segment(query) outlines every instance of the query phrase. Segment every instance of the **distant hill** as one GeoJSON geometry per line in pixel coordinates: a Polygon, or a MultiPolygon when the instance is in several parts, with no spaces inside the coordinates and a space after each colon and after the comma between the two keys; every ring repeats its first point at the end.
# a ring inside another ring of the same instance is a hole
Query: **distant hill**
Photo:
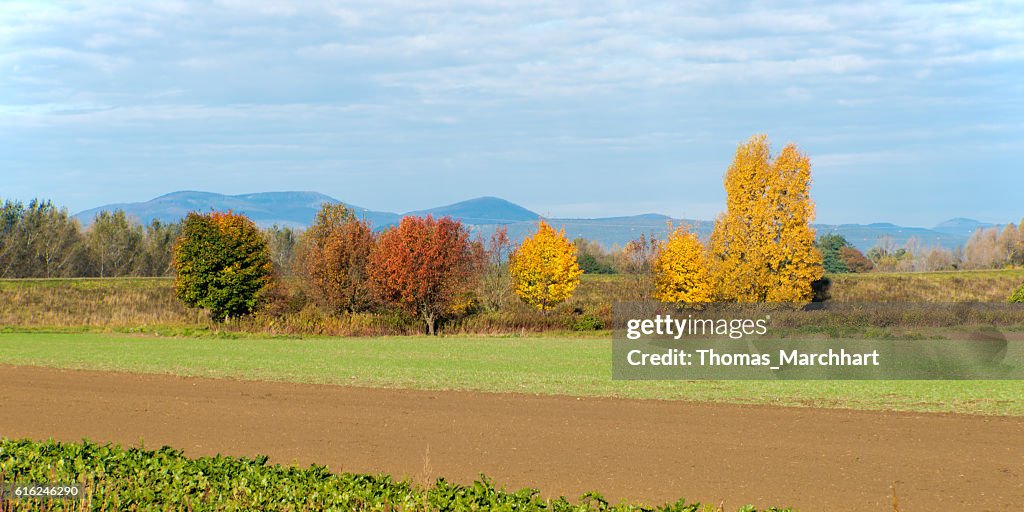
{"type": "Polygon", "coordinates": [[[994,224],[981,222],[973,219],[963,218],[954,218],[941,223],[934,227],[933,230],[938,232],[966,237],[970,237],[975,232],[979,229],[994,227],[994,224]]]}
{"type": "MultiPolygon", "coordinates": [[[[275,225],[301,228],[310,225],[321,203],[342,203],[337,199],[317,192],[299,191],[226,195],[206,192],[179,191],[140,203],[111,204],[81,212],[74,216],[87,226],[99,211],[121,209],[140,223],[147,223],[154,219],[164,222],[176,222],[190,211],[231,210],[245,214],[264,227],[275,225]]],[[[643,215],[597,218],[555,218],[547,220],[556,228],[564,229],[570,238],[581,237],[598,242],[607,247],[622,246],[643,234],[663,238],[667,235],[669,221],[675,226],[684,222],[692,226],[702,238],[707,239],[713,227],[713,221],[673,219],[664,215],[652,213],[643,215]]],[[[836,233],[844,236],[857,247],[865,251],[875,246],[880,238],[889,236],[898,247],[915,237],[927,246],[957,247],[963,245],[975,230],[994,225],[957,217],[932,228],[906,227],[888,223],[827,225],[814,225],[818,233],[836,233]]],[[[416,215],[450,216],[461,220],[473,234],[486,238],[498,228],[507,228],[511,239],[519,241],[532,232],[540,215],[519,205],[497,197],[481,197],[444,206],[406,213],[416,215]]],[[[403,214],[366,209],[345,203],[378,230],[396,224],[403,214]]]]}
{"type": "Polygon", "coordinates": [[[490,224],[501,225],[519,222],[534,222],[540,218],[538,214],[509,201],[494,197],[482,197],[430,209],[410,212],[410,215],[424,216],[429,214],[438,217],[448,216],[461,219],[465,224],[490,224]]]}
{"type": "MultiPolygon", "coordinates": [[[[74,215],[84,226],[90,225],[98,211],[120,209],[140,223],[147,224],[155,219],[165,222],[176,222],[192,211],[224,211],[229,210],[246,215],[259,225],[266,226],[276,225],[296,228],[308,226],[323,203],[337,204],[342,202],[322,193],[303,191],[276,192],[230,195],[193,191],[178,191],[145,202],[113,204],[87,210],[74,215]]],[[[397,214],[367,210],[361,207],[345,204],[360,215],[364,215],[375,226],[393,224],[401,217],[397,214]]]]}

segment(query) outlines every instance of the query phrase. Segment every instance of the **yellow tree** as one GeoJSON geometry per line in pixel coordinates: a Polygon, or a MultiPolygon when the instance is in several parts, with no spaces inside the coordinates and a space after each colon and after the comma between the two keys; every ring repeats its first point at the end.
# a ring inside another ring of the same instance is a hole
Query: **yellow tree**
{"type": "Polygon", "coordinates": [[[654,262],[655,286],[654,296],[658,301],[673,303],[697,303],[710,302],[712,298],[711,280],[703,245],[697,237],[684,224],[673,231],[666,242],[659,244],[654,262]]]}
{"type": "Polygon", "coordinates": [[[525,239],[518,249],[511,256],[509,271],[512,278],[513,290],[522,301],[546,312],[570,297],[580,282],[580,276],[583,272],[578,265],[576,246],[567,239],[563,230],[556,231],[544,221],[540,221],[537,232],[531,237],[525,239]]]}
{"type": "Polygon", "coordinates": [[[822,256],[813,246],[815,234],[809,223],[814,219],[814,205],[809,194],[811,179],[810,160],[791,143],[773,160],[766,135],[757,135],[738,147],[735,157],[726,174],[724,183],[727,194],[727,210],[717,218],[710,244],[712,277],[716,298],[720,300],[748,302],[804,302],[812,299],[812,283],[823,276],[822,256]]]}

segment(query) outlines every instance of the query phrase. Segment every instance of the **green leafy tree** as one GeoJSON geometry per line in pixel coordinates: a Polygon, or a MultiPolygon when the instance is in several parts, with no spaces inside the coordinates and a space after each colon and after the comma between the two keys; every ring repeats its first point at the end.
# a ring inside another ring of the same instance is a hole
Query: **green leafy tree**
{"type": "Polygon", "coordinates": [[[577,262],[579,266],[585,274],[612,274],[616,273],[611,256],[605,252],[603,248],[597,243],[581,237],[573,240],[573,244],[577,247],[577,262]]]}
{"type": "Polygon", "coordinates": [[[155,218],[145,229],[145,234],[143,240],[139,274],[147,276],[170,276],[174,274],[172,259],[173,247],[181,232],[181,223],[163,223],[155,218]]]}
{"type": "Polygon", "coordinates": [[[21,223],[25,208],[24,204],[19,201],[6,200],[0,207],[0,277],[7,278],[18,277],[19,265],[27,250],[24,243],[21,223]]]}
{"type": "Polygon", "coordinates": [[[174,248],[173,264],[176,272],[175,295],[188,306],[207,309],[214,321],[222,321],[228,317],[239,316],[253,312],[270,292],[274,282],[273,266],[267,241],[257,226],[249,218],[229,212],[189,213],[182,225],[182,233],[174,248]]]}
{"type": "Polygon", "coordinates": [[[17,201],[6,201],[0,208],[0,277],[68,277],[80,275],[88,265],[84,242],[79,223],[69,215],[66,209],[56,207],[49,201],[34,199],[27,204],[17,201]]]}
{"type": "Polygon", "coordinates": [[[823,234],[818,237],[814,245],[817,250],[821,253],[825,272],[830,273],[849,273],[850,269],[842,257],[841,250],[846,247],[850,247],[850,243],[842,235],[836,234],[823,234]]]}
{"type": "Polygon", "coordinates": [[[144,235],[143,228],[130,221],[123,210],[107,211],[98,212],[86,233],[86,239],[93,265],[92,273],[101,277],[116,277],[134,274],[141,262],[144,235]]]}

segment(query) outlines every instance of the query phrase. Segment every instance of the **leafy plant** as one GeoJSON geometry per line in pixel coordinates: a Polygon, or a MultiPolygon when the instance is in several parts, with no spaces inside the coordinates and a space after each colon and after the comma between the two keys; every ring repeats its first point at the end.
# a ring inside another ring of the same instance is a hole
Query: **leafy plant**
{"type": "Polygon", "coordinates": [[[575,320],[572,325],[572,330],[581,332],[602,330],[605,326],[601,318],[593,314],[587,313],[589,314],[584,314],[575,320]]]}
{"type": "MultiPolygon", "coordinates": [[[[0,486],[15,483],[79,484],[83,489],[82,501],[25,499],[1,502],[0,507],[6,512],[38,510],[189,510],[198,512],[248,510],[278,511],[311,510],[349,511],[382,510],[432,511],[449,510],[550,511],[640,511],[695,512],[704,510],[699,503],[687,504],[684,500],[654,508],[625,505],[612,506],[597,493],[587,493],[578,506],[563,498],[545,500],[535,488],[509,492],[498,488],[486,476],[466,487],[439,478],[432,487],[422,488],[386,475],[334,474],[327,467],[314,465],[304,468],[293,466],[269,465],[267,457],[239,458],[221,456],[188,459],[179,451],[166,447],[156,450],[125,448],[109,444],[40,442],[4,439],[0,440],[0,486]]],[[[742,511],[757,512],[748,506],[742,511]]],[[[783,512],[773,507],[767,511],[783,512]]]]}
{"type": "Polygon", "coordinates": [[[1019,288],[1009,297],[1008,302],[1015,303],[1024,303],[1024,285],[1019,288]]]}

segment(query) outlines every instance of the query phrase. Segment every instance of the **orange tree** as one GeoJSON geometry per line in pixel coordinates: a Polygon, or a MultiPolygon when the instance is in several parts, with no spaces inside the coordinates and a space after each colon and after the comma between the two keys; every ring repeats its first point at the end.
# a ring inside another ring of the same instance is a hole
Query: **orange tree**
{"type": "Polygon", "coordinates": [[[654,297],[659,301],[671,303],[697,303],[710,302],[712,298],[711,281],[703,245],[694,233],[690,232],[687,226],[680,226],[671,233],[667,241],[658,245],[653,265],[654,275],[654,297]]]}
{"type": "Polygon", "coordinates": [[[525,239],[517,250],[512,254],[509,271],[512,277],[513,290],[523,302],[534,306],[543,311],[547,311],[570,297],[580,282],[580,275],[584,272],[580,269],[577,259],[577,247],[566,238],[564,230],[556,231],[544,221],[540,221],[536,233],[525,239]]]}
{"type": "Polygon", "coordinates": [[[410,314],[420,316],[426,324],[429,335],[434,335],[437,320],[450,310],[453,303],[462,293],[471,289],[477,279],[480,267],[477,252],[470,242],[468,233],[460,222],[447,217],[436,220],[430,215],[424,218],[412,216],[403,217],[398,226],[381,234],[369,257],[367,271],[372,287],[380,299],[386,303],[398,306],[410,314]]]}
{"type": "Polygon", "coordinates": [[[351,210],[340,204],[323,204],[317,214],[314,223],[303,234],[296,259],[295,270],[301,276],[307,292],[318,304],[335,311],[359,311],[368,308],[371,302],[366,273],[367,262],[374,243],[374,235],[367,222],[358,220],[351,210]]]}
{"type": "Polygon", "coordinates": [[[189,213],[182,224],[182,230],[173,250],[173,264],[176,274],[174,289],[176,296],[188,306],[207,309],[215,321],[222,321],[227,317],[248,314],[255,310],[271,289],[274,279],[273,266],[267,242],[262,233],[248,217],[230,212],[189,213]]]}
{"type": "Polygon", "coordinates": [[[814,206],[809,194],[811,171],[809,159],[792,144],[786,146],[777,157],[772,158],[766,136],[758,135],[738,147],[735,157],[726,174],[724,183],[727,194],[727,211],[716,220],[710,243],[712,274],[716,298],[720,300],[747,302],[804,302],[813,299],[812,283],[823,276],[822,255],[814,247],[815,234],[809,223],[814,220],[814,206]]]}

